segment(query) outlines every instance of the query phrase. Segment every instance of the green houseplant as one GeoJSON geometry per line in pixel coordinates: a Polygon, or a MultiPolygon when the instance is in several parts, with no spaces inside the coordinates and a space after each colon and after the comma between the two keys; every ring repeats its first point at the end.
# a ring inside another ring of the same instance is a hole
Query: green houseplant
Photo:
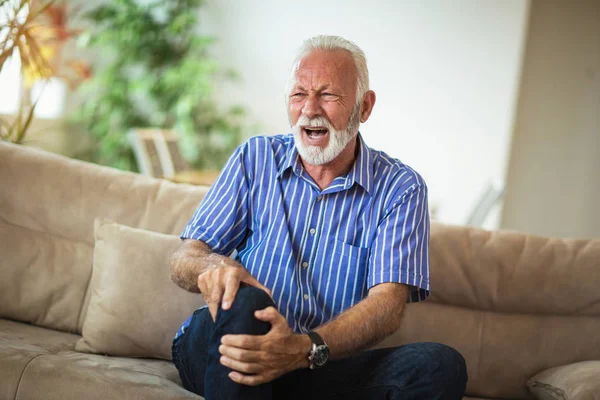
{"type": "Polygon", "coordinates": [[[232,72],[223,72],[209,53],[215,39],[197,33],[199,9],[203,0],[164,0],[141,3],[134,0],[113,0],[86,13],[93,26],[81,36],[83,44],[102,55],[90,79],[80,89],[85,101],[75,119],[94,137],[95,144],[87,160],[127,170],[136,170],[136,163],[126,135],[131,128],[155,127],[175,130],[178,134],[183,155],[194,168],[219,169],[241,139],[241,118],[244,111],[239,107],[221,111],[213,99],[214,82],[220,79],[233,77],[232,72]]]}

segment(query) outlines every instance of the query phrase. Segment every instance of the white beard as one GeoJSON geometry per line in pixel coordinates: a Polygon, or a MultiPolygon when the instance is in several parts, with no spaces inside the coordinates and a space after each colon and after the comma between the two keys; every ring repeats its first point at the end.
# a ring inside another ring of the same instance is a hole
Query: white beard
{"type": "Polygon", "coordinates": [[[301,114],[296,124],[292,126],[296,148],[302,159],[308,163],[314,165],[321,165],[326,164],[332,161],[345,149],[349,142],[357,136],[360,123],[360,103],[356,103],[345,129],[339,131],[335,129],[328,119],[321,116],[311,119],[301,114]],[[302,130],[301,126],[321,126],[327,128],[329,133],[329,140],[326,147],[306,145],[302,139],[302,130]]]}

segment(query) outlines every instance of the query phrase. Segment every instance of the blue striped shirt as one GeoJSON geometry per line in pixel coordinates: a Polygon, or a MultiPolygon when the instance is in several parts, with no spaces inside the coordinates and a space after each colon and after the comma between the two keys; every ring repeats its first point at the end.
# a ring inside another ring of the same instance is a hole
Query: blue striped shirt
{"type": "MultiPolygon", "coordinates": [[[[427,187],[419,174],[406,165],[382,152],[369,149],[359,134],[359,153],[352,168],[346,175],[338,177],[322,192],[305,170],[295,147],[293,135],[256,136],[240,146],[234,153],[187,225],[180,237],[204,241],[216,253],[230,255],[236,251],[235,257],[257,280],[270,289],[278,309],[295,332],[307,332],[330,320],[365,297],[370,287],[385,282],[403,283],[410,286],[409,302],[423,300],[429,295],[429,225],[427,187]]],[[[188,326],[189,320],[183,324],[180,334],[188,326]]]]}

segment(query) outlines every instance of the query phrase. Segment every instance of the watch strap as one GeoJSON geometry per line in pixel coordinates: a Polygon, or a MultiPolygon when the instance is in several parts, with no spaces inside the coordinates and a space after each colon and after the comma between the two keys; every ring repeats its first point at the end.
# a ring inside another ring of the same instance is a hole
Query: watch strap
{"type": "Polygon", "coordinates": [[[325,343],[323,339],[317,332],[313,331],[309,331],[307,334],[313,343],[314,344],[318,346],[325,345],[325,343]]]}

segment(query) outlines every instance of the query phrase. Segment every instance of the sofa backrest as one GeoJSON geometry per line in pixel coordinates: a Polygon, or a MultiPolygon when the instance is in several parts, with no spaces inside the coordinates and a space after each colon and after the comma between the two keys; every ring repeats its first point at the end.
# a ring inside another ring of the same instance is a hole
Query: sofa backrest
{"type": "Polygon", "coordinates": [[[431,279],[432,295],[426,302],[408,305],[401,329],[382,344],[433,341],[446,343],[459,350],[467,361],[469,377],[468,390],[469,395],[487,398],[523,399],[531,397],[526,387],[526,381],[537,373],[551,367],[587,360],[600,360],[600,244],[600,240],[568,240],[547,238],[515,232],[492,232],[472,228],[432,224],[431,237],[431,279]]]}
{"type": "Polygon", "coordinates": [[[87,289],[91,274],[94,242],[94,218],[104,217],[122,224],[163,233],[179,235],[209,188],[177,184],[70,159],[31,148],[0,142],[0,277],[0,316],[58,330],[80,333],[87,306],[87,289]]]}

